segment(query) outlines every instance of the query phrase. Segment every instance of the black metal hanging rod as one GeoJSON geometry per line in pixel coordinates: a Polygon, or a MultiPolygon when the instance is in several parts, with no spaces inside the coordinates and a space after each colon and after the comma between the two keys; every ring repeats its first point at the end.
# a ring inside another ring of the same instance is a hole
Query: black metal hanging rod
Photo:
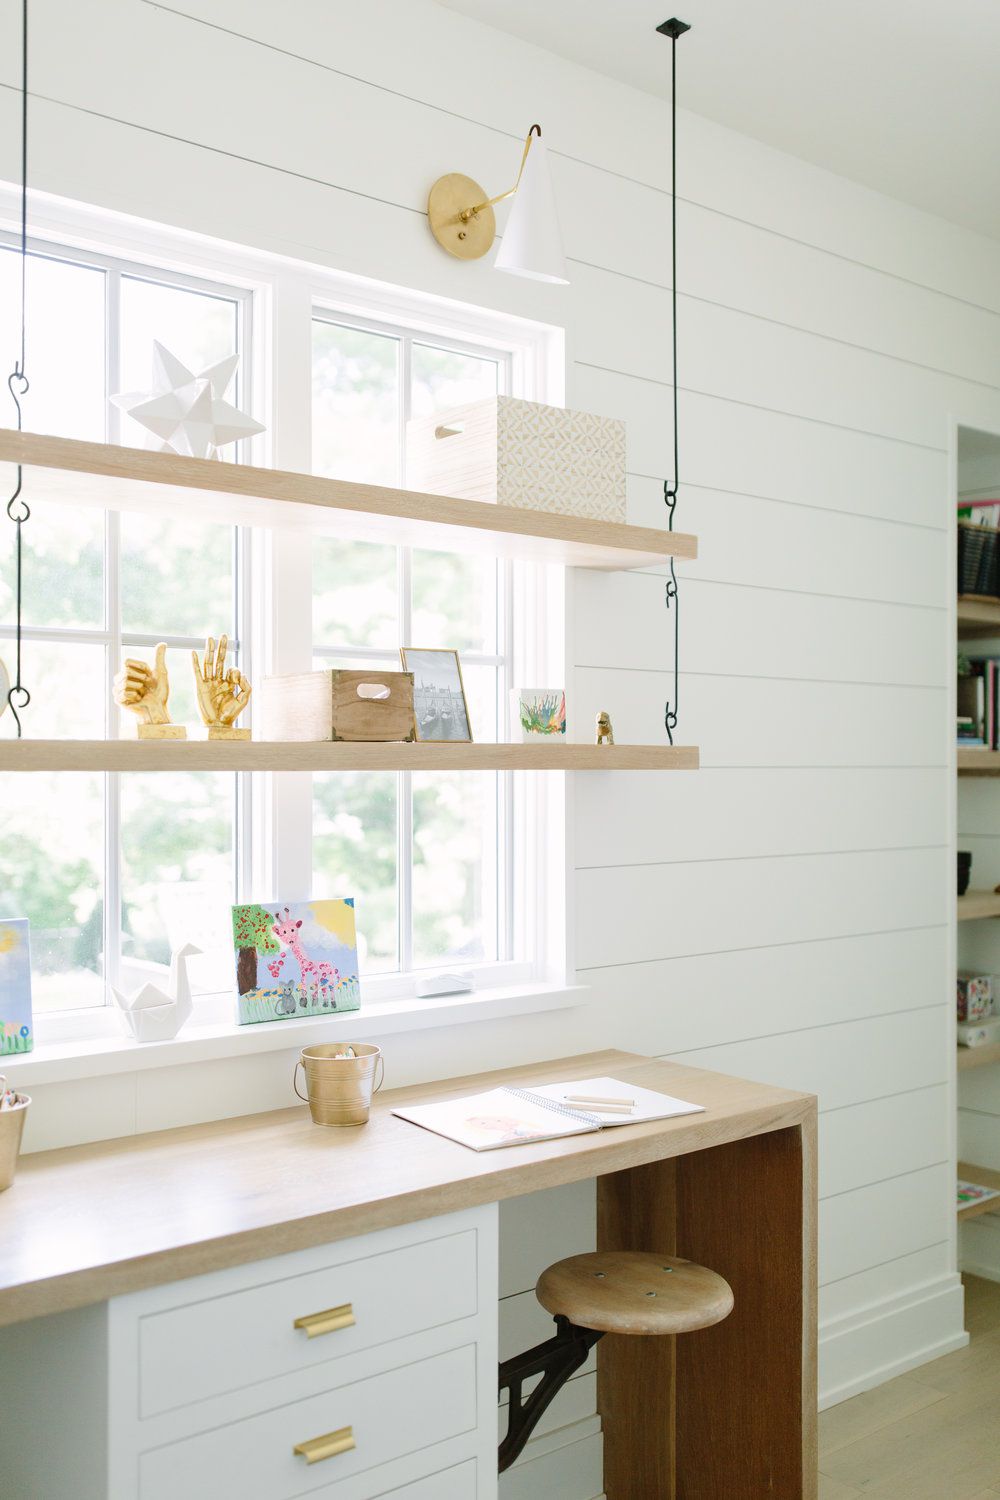
{"type": "MultiPolygon", "coordinates": [[[[671,261],[673,429],[673,476],[664,481],[664,499],[668,514],[668,529],[673,531],[679,484],[678,362],[677,321],[677,196],[676,192],[677,126],[676,42],[683,34],[691,29],[690,25],[674,17],[657,27],[657,32],[671,39],[671,261]]],[[[673,745],[673,735],[678,719],[679,687],[679,601],[674,559],[671,558],[665,592],[666,607],[673,614],[674,638],[674,671],[673,698],[666,701],[664,723],[669,743],[673,745]]]]}
{"type": "MultiPolygon", "coordinates": [[[[7,383],[16,410],[17,430],[22,430],[21,400],[30,389],[26,371],[27,285],[27,172],[28,150],[28,0],[22,0],[21,139],[20,255],[21,259],[20,312],[20,350],[7,383]]],[[[15,488],[6,505],[7,516],[15,524],[15,590],[16,632],[15,681],[8,689],[7,701],[17,727],[17,737],[21,738],[22,726],[18,710],[26,708],[32,699],[22,680],[23,587],[23,525],[30,518],[31,510],[22,496],[23,471],[18,463],[15,488]]]]}

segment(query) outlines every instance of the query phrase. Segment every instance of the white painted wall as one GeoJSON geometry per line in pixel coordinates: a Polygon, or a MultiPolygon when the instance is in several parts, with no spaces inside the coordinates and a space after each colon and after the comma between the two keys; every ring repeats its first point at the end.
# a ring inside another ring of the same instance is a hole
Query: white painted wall
{"type": "MultiPolygon", "coordinates": [[[[822,1385],[833,1400],[954,1345],[962,1327],[954,1254],[948,909],[954,893],[949,841],[949,418],[1000,428],[1000,247],[694,117],[681,118],[682,528],[701,534],[701,560],[682,571],[681,738],[702,745],[700,776],[579,778],[574,807],[577,962],[593,996],[582,1010],[411,1035],[389,1047],[389,1074],[400,1081],[612,1044],[818,1091],[822,1108],[822,1385]]],[[[34,0],[32,180],[44,190],[446,296],[567,326],[567,403],[628,420],[631,520],[661,524],[660,480],[670,462],[668,117],[662,103],[420,0],[306,1],[277,7],[264,0],[34,0]],[[546,287],[447,259],[432,242],[422,215],[427,185],[443,170],[467,170],[496,191],[510,180],[524,130],[538,116],[546,127],[573,280],[568,290],[546,287]]],[[[575,579],[572,688],[582,720],[608,707],[620,739],[660,738],[670,650],[661,576],[646,574],[575,579]]],[[[506,1212],[506,1321],[520,1320],[536,1270],[568,1236],[579,1248],[591,1208],[579,1193],[556,1214],[506,1212]]],[[[287,1056],[203,1066],[184,1091],[193,1114],[230,1113],[287,1102],[287,1056]]],[[[513,1475],[508,1493],[590,1500],[599,1441],[584,1424],[584,1443],[540,1456],[534,1479],[513,1475]]],[[[102,1101],[106,1134],[162,1123],[167,1079],[116,1079],[102,1101]]],[[[16,177],[13,7],[0,19],[0,172],[16,177]]],[[[69,1124],[78,1117],[71,1084],[49,1106],[69,1124]]],[[[583,1378],[568,1398],[573,1420],[585,1413],[583,1378]]]]}

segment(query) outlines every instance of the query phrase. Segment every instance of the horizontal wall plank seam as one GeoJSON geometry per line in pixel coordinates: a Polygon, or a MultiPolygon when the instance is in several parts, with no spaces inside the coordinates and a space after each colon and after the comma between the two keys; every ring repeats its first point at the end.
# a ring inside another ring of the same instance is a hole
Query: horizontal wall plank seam
{"type": "MultiPolygon", "coordinates": [[[[222,25],[158,0],[140,0],[150,8],[205,27],[377,91],[503,137],[513,142],[521,142],[521,133],[450,109],[441,103],[405,93],[322,61],[222,25]]],[[[870,273],[1000,319],[1000,310],[960,297],[956,294],[830,249],[819,243],[802,239],[764,224],[735,215],[707,202],[679,195],[677,201],[712,215],[741,225],[870,273]]],[[[642,188],[663,198],[672,196],[667,188],[562,151],[553,150],[551,154],[581,166],[642,188]]]]}
{"type": "MultiPolygon", "coordinates": [[[[898,364],[973,386],[977,386],[995,393],[1000,392],[1000,385],[950,369],[940,367],[830,334],[816,328],[791,322],[747,308],[688,292],[678,286],[677,293],[678,301],[699,304],[758,321],[802,335],[898,364]]],[[[668,296],[673,292],[670,285],[567,255],[569,263],[607,275],[629,280],[668,296]]]]}
{"type": "MultiPolygon", "coordinates": [[[[928,531],[938,534],[947,534],[949,527],[909,521],[899,518],[870,515],[804,500],[796,500],[749,491],[736,491],[691,480],[684,478],[681,487],[683,491],[693,490],[729,496],[735,499],[775,504],[803,511],[811,511],[827,514],[842,515],[860,523],[878,526],[891,525],[913,530],[928,531]]],[[[665,476],[627,469],[626,474],[628,478],[649,480],[659,485],[665,483],[665,476]]],[[[985,487],[981,493],[987,494],[985,487]]]]}
{"type": "MultiPolygon", "coordinates": [[[[171,141],[227,159],[233,160],[338,192],[349,194],[357,198],[423,217],[427,211],[422,207],[413,207],[294,170],[187,137],[148,126],[88,107],[67,102],[29,89],[29,99],[91,117],[148,135],[171,141]]],[[[13,93],[20,93],[13,85],[0,82],[0,89],[13,93]]]]}
{"type": "Polygon", "coordinates": [[[947,843],[884,845],[855,848],[801,849],[745,854],[731,854],[663,860],[636,859],[603,864],[575,865],[576,871],[648,869],[707,864],[724,864],[785,859],[845,857],[893,852],[911,853],[946,850],[947,843]]]}
{"type": "MultiPolygon", "coordinates": [[[[795,1027],[786,1027],[776,1032],[751,1035],[740,1042],[730,1039],[679,1049],[660,1055],[659,1060],[672,1061],[694,1052],[704,1052],[746,1043],[781,1039],[791,1036],[802,1035],[817,1031],[853,1027],[900,1014],[915,1014],[942,1010],[946,1007],[940,1002],[928,1005],[906,1007],[904,1011],[895,1010],[795,1027]]],[[[938,1080],[931,1084],[923,1083],[916,1088],[897,1091],[900,1095],[941,1086],[944,1080],[938,1080]]],[[[831,1112],[854,1105],[834,1106],[820,1113],[831,1112]]],[[[897,1097],[894,1092],[878,1098],[897,1097]]],[[[876,1101],[867,1099],[863,1103],[870,1103],[876,1101]]]]}
{"type": "Polygon", "coordinates": [[[992,1120],[998,1118],[998,1112],[972,1107],[968,1105],[959,1103],[959,1111],[966,1114],[992,1120]]]}
{"type": "Polygon", "coordinates": [[[844,941],[875,936],[889,936],[903,933],[945,930],[949,924],[943,922],[889,929],[868,929],[847,933],[827,934],[819,937],[751,945],[742,945],[727,949],[704,950],[681,954],[672,954],[649,959],[623,960],[618,962],[576,967],[576,973],[613,972],[623,968],[678,961],[683,959],[712,957],[728,953],[742,953],[803,946],[826,942],[844,941]]]}
{"type": "Polygon", "coordinates": [[[902,1171],[896,1172],[885,1178],[859,1183],[857,1186],[829,1194],[819,1194],[818,1202],[829,1202],[881,1185],[901,1180],[908,1177],[949,1165],[948,1161],[941,1159],[921,1166],[902,1171]]]}
{"type": "MultiPolygon", "coordinates": [[[[713,392],[680,385],[678,392],[751,410],[858,435],[947,457],[948,450],[939,446],[922,443],[893,434],[831,421],[805,413],[792,411],[747,401],[713,392]]],[[[672,383],[651,376],[583,360],[575,359],[576,366],[654,385],[666,391],[672,390],[672,383]]]]}
{"type": "MultiPolygon", "coordinates": [[[[868,596],[859,596],[807,588],[793,588],[785,586],[724,578],[712,578],[700,572],[696,574],[686,574],[684,582],[698,586],[709,586],[719,588],[751,590],[764,593],[833,600],[845,603],[854,603],[899,609],[905,609],[943,615],[947,614],[949,606],[868,596]]],[[[662,564],[655,567],[629,569],[633,575],[662,579],[665,575],[662,564]]]]}
{"type": "MultiPolygon", "coordinates": [[[[894,1091],[886,1095],[874,1096],[864,1101],[826,1107],[820,1111],[826,1116],[874,1104],[906,1097],[913,1094],[932,1092],[947,1087],[947,1079],[929,1084],[923,1084],[912,1088],[894,1091]]],[[[888,1015],[908,1013],[919,1008],[905,1007],[904,1010],[884,1013],[888,1015]]],[[[943,1008],[938,1006],[923,1007],[923,1009],[932,1009],[943,1008]]],[[[862,1021],[870,1018],[861,1016],[862,1021]]],[[[837,1024],[850,1024],[849,1021],[837,1024]]]]}
{"type": "MultiPolygon", "coordinates": [[[[813,676],[808,678],[775,674],[698,671],[682,670],[680,677],[724,679],[744,681],[781,682],[795,682],[810,685],[825,685],[873,688],[903,692],[927,692],[944,693],[949,690],[945,683],[908,683],[819,677],[813,676]]],[[[648,673],[652,675],[668,675],[669,668],[636,667],[622,663],[604,663],[574,662],[573,667],[578,670],[648,673]]],[[[681,581],[685,584],[692,580],[685,578],[681,581]]]]}
{"type": "MultiPolygon", "coordinates": [[[[850,1272],[843,1276],[820,1282],[821,1287],[831,1286],[866,1274],[871,1271],[896,1263],[915,1255],[921,1254],[947,1244],[947,1240],[938,1240],[905,1252],[901,1255],[891,1257],[886,1260],[865,1267],[860,1271],[850,1272]]],[[[861,1309],[855,1309],[849,1316],[854,1317],[861,1309]]],[[[874,1304],[873,1311],[877,1308],[878,1304],[874,1304]]],[[[837,1322],[836,1318],[828,1321],[837,1322]]]]}

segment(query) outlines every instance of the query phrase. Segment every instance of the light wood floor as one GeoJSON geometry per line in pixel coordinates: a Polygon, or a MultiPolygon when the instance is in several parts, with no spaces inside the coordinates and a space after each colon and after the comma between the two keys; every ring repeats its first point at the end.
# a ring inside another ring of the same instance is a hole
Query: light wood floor
{"type": "Polygon", "coordinates": [[[889,1500],[1000,1500],[1000,1284],[966,1276],[966,1326],[972,1336],[970,1345],[826,1411],[820,1417],[820,1500],[857,1500],[860,1496],[889,1500]]]}

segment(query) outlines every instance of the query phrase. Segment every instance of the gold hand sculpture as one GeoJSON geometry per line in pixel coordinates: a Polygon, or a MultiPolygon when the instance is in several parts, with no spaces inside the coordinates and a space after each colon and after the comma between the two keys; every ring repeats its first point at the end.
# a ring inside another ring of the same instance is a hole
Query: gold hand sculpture
{"type": "Polygon", "coordinates": [[[166,666],[166,643],[157,644],[153,666],[138,659],[126,659],[123,667],[114,680],[114,701],[138,717],[137,734],[140,739],[186,739],[185,726],[171,724],[168,708],[169,678],[166,666]]]}
{"type": "Polygon", "coordinates": [[[234,728],[234,721],[248,705],[252,691],[250,683],[238,669],[225,667],[228,639],[224,634],[219,640],[217,653],[214,638],[207,639],[203,662],[199,664],[198,653],[192,650],[192,660],[201,717],[207,727],[209,739],[250,740],[250,729],[234,728]]]}

